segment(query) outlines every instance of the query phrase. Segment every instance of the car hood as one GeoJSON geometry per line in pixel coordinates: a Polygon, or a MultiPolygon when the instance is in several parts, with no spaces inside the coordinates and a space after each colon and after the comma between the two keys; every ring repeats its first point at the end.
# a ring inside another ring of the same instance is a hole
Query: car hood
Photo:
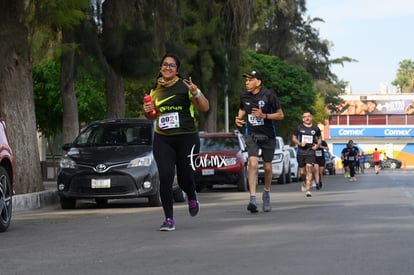
{"type": "Polygon", "coordinates": [[[148,154],[152,152],[152,146],[146,146],[139,145],[135,146],[116,146],[94,147],[73,147],[68,151],[67,156],[69,157],[77,163],[82,164],[93,164],[91,165],[102,163],[117,163],[128,162],[135,158],[143,156],[148,154]]]}

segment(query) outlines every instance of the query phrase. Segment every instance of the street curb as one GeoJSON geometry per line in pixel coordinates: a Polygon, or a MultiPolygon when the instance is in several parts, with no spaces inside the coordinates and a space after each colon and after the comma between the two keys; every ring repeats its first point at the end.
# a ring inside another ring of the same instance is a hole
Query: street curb
{"type": "Polygon", "coordinates": [[[43,207],[52,205],[60,203],[58,197],[57,190],[47,190],[45,191],[37,192],[24,194],[16,195],[12,197],[12,206],[13,211],[25,210],[42,208],[43,207]]]}

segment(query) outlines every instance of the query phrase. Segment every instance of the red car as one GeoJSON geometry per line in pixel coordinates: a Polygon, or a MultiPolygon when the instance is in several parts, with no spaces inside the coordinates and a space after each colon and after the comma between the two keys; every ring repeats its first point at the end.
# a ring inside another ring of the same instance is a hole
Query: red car
{"type": "Polygon", "coordinates": [[[194,162],[192,164],[195,171],[195,175],[197,191],[199,192],[205,187],[211,188],[214,185],[221,185],[228,184],[235,185],[239,191],[243,192],[248,190],[247,181],[247,152],[244,137],[237,131],[227,133],[222,132],[216,133],[200,133],[200,151],[194,162]]]}
{"type": "Polygon", "coordinates": [[[10,224],[12,213],[12,196],[14,192],[14,160],[11,148],[10,148],[7,136],[6,126],[4,121],[0,119],[0,215],[0,232],[5,232],[8,228],[10,224]]]}

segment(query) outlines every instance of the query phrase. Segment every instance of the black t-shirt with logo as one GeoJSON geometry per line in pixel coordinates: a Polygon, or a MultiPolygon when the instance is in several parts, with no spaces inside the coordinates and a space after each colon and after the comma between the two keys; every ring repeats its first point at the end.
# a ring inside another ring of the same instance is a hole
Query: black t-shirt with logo
{"type": "Polygon", "coordinates": [[[355,146],[350,147],[348,146],[342,150],[341,156],[342,155],[344,160],[349,162],[353,162],[357,160],[357,157],[359,153],[359,149],[355,146]]]}
{"type": "Polygon", "coordinates": [[[302,124],[300,124],[295,128],[294,132],[294,136],[296,136],[299,142],[305,141],[306,143],[305,147],[299,146],[298,147],[298,155],[314,155],[315,153],[313,149],[312,151],[312,146],[316,144],[317,144],[317,138],[321,136],[321,132],[318,126],[312,125],[308,127],[302,124]]]}
{"type": "Polygon", "coordinates": [[[248,134],[260,134],[265,135],[268,137],[273,138],[276,136],[275,132],[274,121],[269,119],[265,119],[253,116],[252,114],[252,108],[261,108],[263,113],[266,114],[274,113],[277,110],[282,108],[275,92],[271,90],[261,88],[258,94],[253,94],[246,91],[240,94],[240,108],[246,112],[246,117],[248,134]]]}
{"type": "MultiPolygon", "coordinates": [[[[325,158],[325,153],[323,148],[317,148],[319,149],[315,150],[315,156],[318,158],[325,158]]],[[[322,139],[321,146],[326,147],[328,146],[326,142],[323,140],[322,139]]]]}

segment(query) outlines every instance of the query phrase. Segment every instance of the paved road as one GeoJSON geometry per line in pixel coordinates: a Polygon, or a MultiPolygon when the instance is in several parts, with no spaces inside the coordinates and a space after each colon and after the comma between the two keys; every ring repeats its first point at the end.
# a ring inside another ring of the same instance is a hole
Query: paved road
{"type": "Polygon", "coordinates": [[[383,171],[377,176],[371,173],[358,176],[357,183],[350,183],[340,175],[326,177],[323,190],[313,192],[313,198],[306,198],[299,190],[299,183],[272,186],[273,212],[250,214],[245,210],[249,194],[225,190],[200,193],[201,209],[199,216],[193,218],[188,215],[187,206],[183,203],[175,205],[176,232],[159,232],[158,228],[162,221],[162,208],[148,208],[143,201],[117,201],[104,209],[97,209],[94,204],[85,201],[78,210],[64,211],[55,206],[36,210],[15,212],[8,232],[1,234],[0,263],[0,274],[189,274],[308,274],[377,274],[412,274],[414,269],[413,257],[414,243],[414,194],[413,171],[383,171]]]}

